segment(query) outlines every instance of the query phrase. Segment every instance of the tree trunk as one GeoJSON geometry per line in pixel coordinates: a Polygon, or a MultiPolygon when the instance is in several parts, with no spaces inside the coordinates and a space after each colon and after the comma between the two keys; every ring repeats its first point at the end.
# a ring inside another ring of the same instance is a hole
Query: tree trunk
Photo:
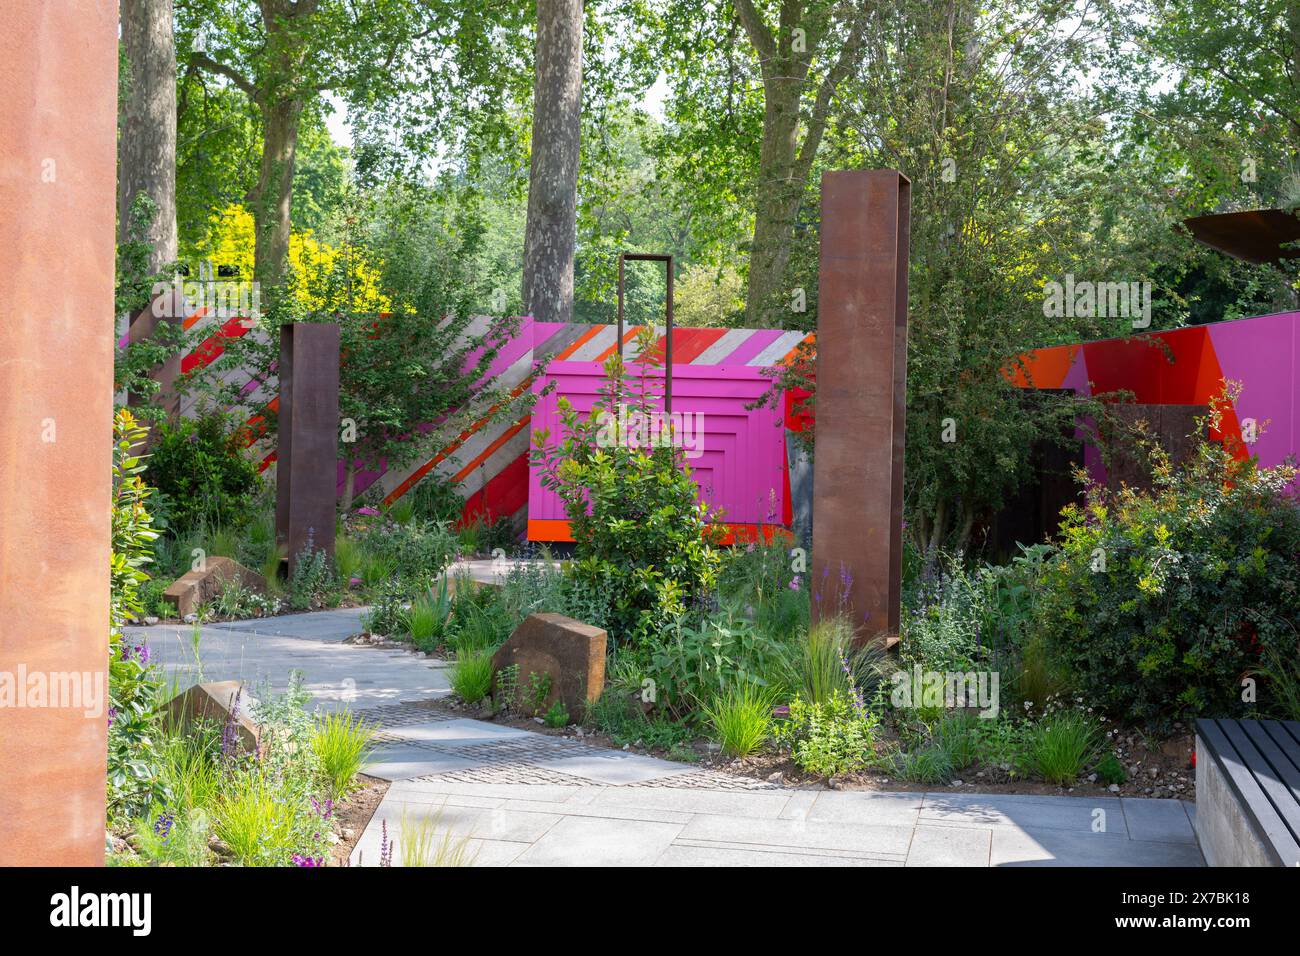
{"type": "Polygon", "coordinates": [[[291,224],[292,191],[298,133],[303,104],[300,96],[266,103],[262,108],[263,133],[262,152],[258,182],[248,198],[255,221],[255,278],[266,285],[274,285],[282,278],[287,264],[291,224]]]}
{"type": "Polygon", "coordinates": [[[746,297],[746,311],[752,325],[767,327],[779,324],[780,299],[789,297],[781,287],[788,261],[804,184],[797,176],[799,108],[802,82],[782,77],[774,77],[765,82],[764,132],[761,148],[755,222],[746,297]]]}
{"type": "Polygon", "coordinates": [[[576,228],[576,190],[579,158],[582,70],[583,0],[539,0],[536,33],[534,107],[531,162],[522,290],[524,312],[543,322],[568,322],[572,319],[576,228]]]}
{"type": "Polygon", "coordinates": [[[160,273],[178,257],[176,210],[176,71],[172,0],[120,0],[121,38],[127,62],[127,95],[123,106],[118,146],[118,241],[145,240],[153,246],[148,261],[150,273],[160,273]],[[143,235],[131,235],[130,208],[139,194],[146,194],[158,208],[153,221],[143,235]]]}
{"type": "Polygon", "coordinates": [[[340,509],[343,512],[350,511],[353,501],[356,471],[356,463],[350,456],[346,462],[345,481],[340,509]]]}

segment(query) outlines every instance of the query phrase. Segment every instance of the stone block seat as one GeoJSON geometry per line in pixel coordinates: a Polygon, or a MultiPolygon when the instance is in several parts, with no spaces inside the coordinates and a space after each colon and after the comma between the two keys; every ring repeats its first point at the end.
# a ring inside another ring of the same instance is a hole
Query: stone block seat
{"type": "Polygon", "coordinates": [[[1204,857],[1210,866],[1300,866],[1300,721],[1199,719],[1196,723],[1196,774],[1197,778],[1196,833],[1204,857]]]}

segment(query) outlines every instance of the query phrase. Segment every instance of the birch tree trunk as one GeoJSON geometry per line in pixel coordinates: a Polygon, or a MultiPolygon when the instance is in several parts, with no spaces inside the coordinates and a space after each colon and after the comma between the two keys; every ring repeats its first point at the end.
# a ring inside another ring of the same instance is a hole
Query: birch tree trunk
{"type": "Polygon", "coordinates": [[[541,322],[568,322],[572,319],[576,233],[576,189],[579,158],[582,67],[583,0],[539,0],[537,15],[533,128],[522,289],[523,311],[541,322]]]}
{"type": "Polygon", "coordinates": [[[118,143],[118,241],[147,240],[152,246],[147,267],[155,274],[178,257],[176,210],[176,71],[172,0],[120,0],[121,39],[127,62],[127,91],[118,143]],[[156,217],[143,235],[131,235],[130,209],[137,196],[144,193],[157,205],[156,217]]]}

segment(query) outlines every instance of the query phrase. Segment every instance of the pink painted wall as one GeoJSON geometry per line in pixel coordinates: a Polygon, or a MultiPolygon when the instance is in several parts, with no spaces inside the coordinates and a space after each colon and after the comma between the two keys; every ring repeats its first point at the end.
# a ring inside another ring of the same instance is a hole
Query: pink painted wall
{"type": "MultiPolygon", "coordinates": [[[[785,453],[783,419],[780,408],[745,408],[772,388],[772,378],[762,375],[763,367],[742,365],[715,366],[673,364],[673,412],[703,414],[702,455],[687,462],[705,500],[725,511],[723,520],[730,523],[779,523],[785,507],[785,453]]],[[[551,361],[546,374],[533,385],[536,392],[553,380],[556,388],[540,397],[533,411],[532,430],[548,429],[553,442],[561,436],[557,402],[562,394],[584,415],[590,411],[603,381],[603,367],[597,362],[551,361]]],[[[539,468],[530,467],[528,502],[530,520],[564,520],[566,516],[559,497],[542,486],[539,468]]]]}

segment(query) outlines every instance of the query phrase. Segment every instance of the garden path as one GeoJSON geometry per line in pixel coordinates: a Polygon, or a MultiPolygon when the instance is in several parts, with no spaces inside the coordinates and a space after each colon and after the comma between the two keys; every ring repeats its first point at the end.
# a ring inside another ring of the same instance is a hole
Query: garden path
{"type": "Polygon", "coordinates": [[[462,718],[420,704],[451,693],[443,664],[403,650],[344,644],[343,639],[359,629],[356,609],[202,626],[159,625],[128,630],[147,639],[152,656],[179,687],[195,680],[239,679],[254,687],[264,680],[281,692],[291,670],[300,670],[317,710],[351,708],[382,728],[369,774],[393,782],[351,855],[354,865],[377,865],[384,824],[392,841],[423,820],[440,833],[466,838],[477,865],[933,866],[1056,865],[1093,866],[1197,866],[1203,863],[1193,832],[1194,805],[1174,800],[987,795],[955,792],[891,793],[792,788],[558,737],[462,718]]]}

